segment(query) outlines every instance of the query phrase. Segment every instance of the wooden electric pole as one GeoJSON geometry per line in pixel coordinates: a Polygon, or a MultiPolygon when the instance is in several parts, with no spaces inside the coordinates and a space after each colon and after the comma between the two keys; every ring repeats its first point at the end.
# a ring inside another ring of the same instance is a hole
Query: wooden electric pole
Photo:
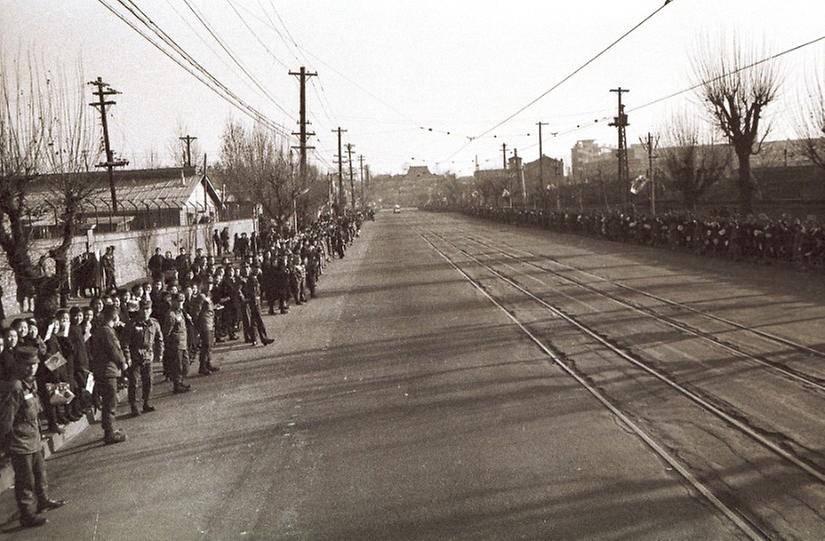
{"type": "Polygon", "coordinates": [[[547,126],[549,124],[544,122],[539,121],[537,124],[538,128],[539,148],[539,190],[536,194],[546,194],[545,186],[544,182],[543,165],[544,158],[543,151],[543,143],[542,130],[543,126],[547,126]]]}
{"type": "Polygon", "coordinates": [[[346,133],[348,131],[338,126],[337,130],[332,130],[333,132],[337,132],[338,142],[338,198],[337,202],[338,212],[342,213],[344,209],[344,201],[345,195],[343,187],[343,166],[342,162],[343,158],[342,147],[342,133],[346,133]]]}
{"type": "Polygon", "coordinates": [[[297,148],[300,153],[299,172],[302,188],[306,188],[307,168],[307,150],[312,150],[314,147],[307,146],[307,140],[309,136],[314,136],[315,132],[307,132],[306,88],[306,83],[308,79],[318,75],[315,72],[311,73],[306,71],[305,67],[301,66],[298,72],[294,72],[290,71],[289,74],[298,77],[300,84],[300,93],[299,132],[291,134],[299,137],[299,145],[292,148],[297,148]]]}
{"type": "Polygon", "coordinates": [[[365,187],[364,164],[364,155],[359,155],[360,171],[361,189],[361,193],[362,209],[365,204],[365,187]]]}
{"type": "Polygon", "coordinates": [[[627,206],[630,185],[628,159],[626,135],[626,128],[629,124],[627,115],[624,112],[624,106],[622,102],[622,94],[630,91],[619,87],[619,88],[609,90],[618,94],[618,114],[609,126],[618,128],[618,149],[617,153],[618,163],[618,181],[622,191],[622,203],[627,206]]]}
{"type": "Polygon", "coordinates": [[[507,161],[506,150],[507,146],[506,143],[502,143],[503,163],[503,169],[506,170],[507,168],[507,161]]]}
{"type": "Polygon", "coordinates": [[[185,143],[186,147],[185,161],[186,167],[191,169],[192,165],[191,158],[191,143],[198,138],[188,135],[183,136],[178,138],[185,143]]]}
{"type": "Polygon", "coordinates": [[[656,195],[655,172],[653,164],[654,160],[658,157],[654,155],[654,153],[658,147],[659,137],[654,138],[652,134],[648,132],[646,140],[640,138],[640,142],[648,154],[648,177],[650,184],[651,191],[650,200],[651,207],[650,210],[652,216],[656,216],[656,195]]]}
{"type": "Polygon", "coordinates": [[[96,165],[96,167],[107,167],[112,205],[112,213],[117,212],[117,199],[113,173],[113,168],[127,165],[129,161],[120,159],[115,161],[109,138],[106,107],[117,103],[112,100],[105,100],[106,96],[116,95],[121,93],[113,89],[99,77],[94,81],[87,83],[94,86],[98,89],[92,93],[98,98],[97,102],[90,103],[90,105],[99,109],[101,115],[106,161],[96,165]]]}
{"type": "Polygon", "coordinates": [[[349,170],[349,175],[351,187],[351,207],[354,211],[355,207],[355,198],[354,179],[354,175],[352,159],[352,150],[355,146],[349,143],[348,142],[347,147],[349,170]]]}

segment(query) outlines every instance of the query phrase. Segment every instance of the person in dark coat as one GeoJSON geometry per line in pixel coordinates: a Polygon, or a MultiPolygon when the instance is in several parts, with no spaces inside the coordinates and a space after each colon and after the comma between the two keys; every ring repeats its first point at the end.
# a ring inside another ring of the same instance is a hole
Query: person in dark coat
{"type": "Polygon", "coordinates": [[[252,345],[256,345],[259,335],[262,345],[268,345],[275,341],[269,338],[260,313],[259,300],[261,293],[261,288],[256,273],[251,271],[248,265],[242,266],[242,276],[245,275],[245,281],[243,284],[243,294],[246,304],[246,309],[249,315],[249,327],[248,336],[251,340],[252,345]]]}
{"type": "Polygon", "coordinates": [[[155,407],[150,404],[152,385],[152,368],[154,363],[163,360],[164,346],[162,330],[157,320],[151,317],[152,309],[151,301],[142,300],[137,314],[129,323],[124,333],[125,339],[125,345],[124,352],[128,360],[129,367],[127,371],[128,383],[128,397],[133,417],[142,414],[137,405],[137,384],[140,379],[141,386],[143,407],[141,412],[148,413],[155,411],[155,407]]]}
{"type": "Polygon", "coordinates": [[[219,232],[215,228],[212,237],[212,241],[215,248],[216,252],[219,257],[223,254],[223,244],[219,232]]]}
{"type": "Polygon", "coordinates": [[[179,251],[179,254],[175,260],[175,266],[178,272],[178,277],[183,281],[192,267],[192,261],[190,256],[187,252],[185,248],[181,247],[179,251]]]}
{"type": "Polygon", "coordinates": [[[118,317],[115,306],[109,305],[104,307],[100,317],[100,324],[93,327],[91,342],[91,349],[92,369],[95,376],[96,386],[102,401],[102,420],[101,424],[104,431],[104,440],[106,444],[114,444],[126,441],[127,437],[125,432],[115,429],[114,422],[116,416],[117,398],[117,381],[127,366],[125,356],[115,330],[118,317]]]}
{"type": "Polygon", "coordinates": [[[275,291],[279,304],[279,310],[281,314],[285,314],[289,311],[290,283],[291,275],[288,263],[288,256],[284,255],[279,258],[278,265],[275,270],[274,279],[275,291]]]}
{"type": "Polygon", "coordinates": [[[46,467],[39,424],[40,405],[35,375],[39,367],[38,350],[31,348],[20,348],[15,351],[15,375],[11,381],[0,384],[0,401],[4,405],[0,410],[0,447],[10,459],[14,473],[15,498],[20,514],[19,520],[22,527],[36,527],[47,523],[47,518],[35,514],[51,509],[62,507],[66,502],[62,500],[57,500],[49,498],[46,467]]]}
{"type": "Polygon", "coordinates": [[[148,268],[153,281],[163,281],[163,276],[164,258],[161,252],[161,248],[157,247],[153,256],[148,260],[148,268]]]}
{"type": "Polygon", "coordinates": [[[78,410],[87,411],[91,405],[91,394],[86,389],[87,379],[91,373],[89,363],[87,341],[85,335],[85,331],[83,310],[76,306],[71,308],[69,313],[71,324],[70,324],[68,336],[73,355],[73,364],[74,372],[73,377],[78,390],[75,401],[78,410]]]}

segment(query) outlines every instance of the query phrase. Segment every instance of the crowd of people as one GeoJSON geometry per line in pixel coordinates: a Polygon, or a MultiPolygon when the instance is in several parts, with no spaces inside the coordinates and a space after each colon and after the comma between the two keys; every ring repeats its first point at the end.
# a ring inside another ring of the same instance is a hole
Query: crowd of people
{"type": "Polygon", "coordinates": [[[634,243],[685,250],[702,255],[726,257],[736,260],[748,260],[764,263],[787,263],[806,270],[825,269],[825,227],[812,217],[802,219],[783,216],[778,219],[770,219],[765,214],[744,216],[733,215],[723,210],[710,217],[699,217],[690,213],[666,213],[655,216],[619,211],[548,211],[537,209],[474,207],[460,210],[480,217],[517,225],[531,225],[559,232],[579,234],[621,242],[634,243]]]}
{"type": "Polygon", "coordinates": [[[46,522],[38,513],[64,504],[63,500],[52,500],[47,496],[41,438],[41,421],[52,433],[62,433],[66,424],[78,420],[95,409],[100,409],[104,443],[113,445],[127,440],[126,432],[115,426],[118,390],[126,388],[132,416],[156,411],[152,401],[154,366],[161,366],[164,379],[170,383],[173,394],[187,393],[191,388],[187,381],[191,366],[197,358],[199,375],[210,376],[221,370],[214,356],[215,343],[239,340],[239,333],[250,347],[270,345],[275,339],[268,336],[262,312],[288,314],[291,303],[298,306],[314,298],[325,267],[334,257],[342,258],[359,234],[364,218],[372,218],[372,212],[351,212],[338,217],[325,216],[302,231],[281,234],[274,226],[258,233],[235,235],[232,251],[228,244],[228,230],[216,231],[208,254],[200,247],[192,255],[181,247],[176,257],[158,247],[147,263],[148,277],[127,288],[103,281],[95,289],[75,292],[93,295],[86,306],[63,307],[46,319],[17,318],[3,331],[0,341],[0,442],[14,469],[16,495],[22,527],[38,526],[46,522]]]}

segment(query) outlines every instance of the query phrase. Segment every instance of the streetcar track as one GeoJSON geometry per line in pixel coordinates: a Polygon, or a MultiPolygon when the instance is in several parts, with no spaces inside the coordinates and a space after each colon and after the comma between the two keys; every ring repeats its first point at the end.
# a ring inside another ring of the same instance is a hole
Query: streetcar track
{"type": "Polygon", "coordinates": [[[767,331],[759,330],[718,315],[698,309],[687,304],[672,300],[626,284],[610,279],[562,262],[551,256],[537,254],[514,246],[508,243],[504,243],[510,248],[530,256],[544,258],[570,270],[584,274],[600,281],[608,283],[617,287],[649,298],[676,308],[682,309],[705,318],[719,322],[745,332],[753,334],[767,340],[787,346],[800,352],[807,353],[825,359],[825,351],[803,344],[767,331]]]}
{"type": "MultiPolygon", "coordinates": [[[[741,512],[733,509],[716,496],[710,487],[701,482],[684,464],[682,460],[675,458],[673,453],[657,441],[634,421],[629,414],[624,412],[609,399],[603,391],[599,390],[589,377],[574,367],[575,363],[571,362],[572,367],[562,359],[562,355],[546,344],[539,338],[509,310],[489,293],[480,282],[472,277],[451,259],[445,252],[440,249],[424,234],[419,232],[419,236],[455,270],[492,303],[504,313],[532,342],[536,344],[549,359],[575,380],[663,460],[678,473],[692,487],[736,526],[741,531],[751,539],[760,540],[771,538],[762,529],[741,512]]],[[[499,275],[503,279],[535,300],[545,303],[511,281],[499,275]]],[[[476,260],[478,264],[484,266],[498,275],[496,271],[476,260]]],[[[435,232],[428,232],[432,235],[439,237],[435,232]]],[[[443,242],[449,242],[441,237],[443,242]]]]}
{"type": "MultiPolygon", "coordinates": [[[[707,341],[743,359],[777,372],[788,378],[825,392],[825,380],[790,367],[783,363],[773,361],[761,355],[746,352],[736,345],[723,340],[713,334],[667,316],[658,313],[652,308],[643,306],[601,290],[579,280],[566,276],[558,271],[545,267],[529,261],[525,261],[483,241],[478,240],[468,236],[467,239],[484,247],[495,250],[512,260],[517,262],[551,274],[574,285],[585,289],[660,322],[682,332],[707,341]]],[[[550,257],[546,258],[562,266],[593,276],[592,274],[558,262],[550,257]]],[[[619,286],[616,282],[599,277],[600,281],[619,286]]],[[[536,257],[537,255],[509,246],[514,249],[536,257]]],[[[630,289],[636,292],[635,287],[630,289]]],[[[746,331],[747,327],[741,326],[746,331]]],[[[705,313],[698,311],[700,315],[705,313]]]]}
{"type": "MultiPolygon", "coordinates": [[[[438,233],[429,232],[434,236],[451,245],[466,257],[547,309],[558,317],[565,320],[612,352],[656,378],[717,417],[721,419],[775,454],[821,482],[825,482],[825,474],[819,468],[785,449],[749,425],[745,416],[732,413],[713,403],[711,399],[702,396],[656,368],[650,366],[630,352],[615,344],[596,330],[582,323],[577,319],[539,297],[514,280],[472,255],[438,233]]],[[[515,316],[505,309],[515,321],[515,316]]]]}

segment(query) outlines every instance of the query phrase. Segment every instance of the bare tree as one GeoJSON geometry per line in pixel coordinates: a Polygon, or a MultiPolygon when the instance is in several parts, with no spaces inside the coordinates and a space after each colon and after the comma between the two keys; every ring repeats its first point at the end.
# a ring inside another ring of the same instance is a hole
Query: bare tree
{"type": "Polygon", "coordinates": [[[780,84],[780,71],[776,64],[771,62],[757,63],[757,56],[753,50],[745,50],[735,38],[731,43],[713,44],[705,42],[694,60],[694,72],[699,84],[699,95],[721,131],[733,148],[738,160],[738,184],[740,212],[751,213],[754,188],[750,160],[751,156],[759,153],[762,143],[770,130],[769,126],[765,127],[761,124],[766,107],[776,98],[780,84]]]}
{"type": "Polygon", "coordinates": [[[71,78],[59,71],[54,81],[50,79],[45,86],[45,108],[46,122],[44,168],[49,175],[45,188],[41,193],[46,196],[47,204],[55,208],[57,217],[55,225],[60,227],[60,244],[49,252],[55,263],[55,273],[56,283],[43,283],[41,289],[43,297],[54,295],[57,291],[61,291],[61,305],[65,306],[69,280],[68,261],[73,240],[78,232],[78,226],[86,201],[104,191],[90,178],[88,167],[89,162],[97,163],[104,153],[96,143],[99,139],[97,124],[90,115],[82,74],[82,67],[78,65],[76,75],[71,78]]]}
{"type": "Polygon", "coordinates": [[[665,183],[682,194],[686,209],[693,211],[698,201],[706,191],[723,177],[730,162],[730,147],[720,145],[713,139],[712,134],[706,133],[692,115],[685,111],[674,115],[663,131],[665,135],[662,148],[659,153],[665,172],[665,183]]]}
{"type": "Polygon", "coordinates": [[[32,287],[37,276],[31,257],[31,225],[33,211],[27,197],[31,182],[40,176],[47,123],[41,113],[43,108],[41,97],[41,78],[31,57],[20,57],[10,65],[3,54],[0,58],[0,157],[0,244],[6,256],[18,289],[26,290],[32,287]]]}
{"type": "Polygon", "coordinates": [[[825,69],[822,69],[816,78],[808,84],[809,101],[801,110],[797,122],[798,150],[816,165],[821,168],[825,169],[825,69]]]}
{"type": "Polygon", "coordinates": [[[32,55],[17,58],[11,71],[4,57],[0,60],[0,160],[0,243],[15,277],[18,288],[38,291],[34,313],[44,315],[52,308],[52,301],[68,279],[66,261],[84,201],[94,190],[86,175],[89,161],[96,159],[94,123],[88,122],[80,69],[76,81],[57,73],[40,71],[32,55]],[[48,215],[55,215],[55,226],[61,226],[62,243],[50,252],[56,263],[56,276],[48,280],[38,272],[31,259],[32,225],[35,220],[48,215]]]}
{"type": "Polygon", "coordinates": [[[285,225],[292,211],[292,198],[295,192],[288,156],[278,145],[274,135],[263,127],[257,126],[250,132],[241,124],[231,120],[226,126],[222,136],[220,161],[216,167],[218,175],[233,192],[246,195],[252,200],[262,205],[265,217],[274,219],[279,227],[285,225]]]}

